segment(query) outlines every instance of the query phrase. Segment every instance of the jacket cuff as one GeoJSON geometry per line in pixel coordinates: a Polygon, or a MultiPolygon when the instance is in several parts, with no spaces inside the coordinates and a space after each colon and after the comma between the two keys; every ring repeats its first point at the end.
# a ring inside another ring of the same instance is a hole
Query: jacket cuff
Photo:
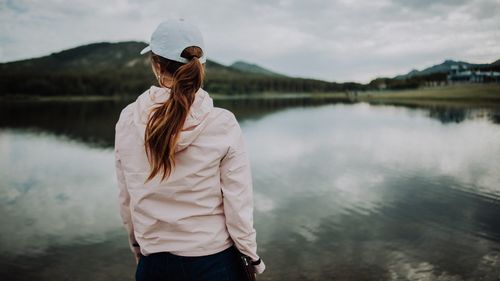
{"type": "Polygon", "coordinates": [[[137,255],[141,253],[140,248],[140,246],[135,246],[139,244],[132,244],[134,245],[130,245],[130,248],[133,254],[137,255]]]}
{"type": "Polygon", "coordinates": [[[256,274],[262,274],[265,270],[266,267],[262,259],[260,263],[261,264],[255,265],[254,266],[254,267],[256,274]]]}

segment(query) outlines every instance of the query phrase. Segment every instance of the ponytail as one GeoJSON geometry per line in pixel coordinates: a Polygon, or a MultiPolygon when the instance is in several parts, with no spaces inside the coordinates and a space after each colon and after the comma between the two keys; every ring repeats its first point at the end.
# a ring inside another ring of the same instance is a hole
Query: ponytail
{"type": "Polygon", "coordinates": [[[195,98],[195,94],[202,85],[204,78],[204,68],[199,59],[203,54],[199,47],[188,47],[182,52],[181,56],[189,60],[186,64],[170,60],[157,55],[152,54],[152,61],[156,63],[160,66],[159,73],[159,82],[162,87],[162,76],[167,71],[173,78],[169,99],[157,107],[152,110],[150,117],[146,126],[145,135],[145,149],[147,157],[151,167],[151,171],[146,181],[150,180],[160,173],[162,174],[161,181],[169,176],[175,164],[175,147],[187,116],[190,108],[195,98]]]}

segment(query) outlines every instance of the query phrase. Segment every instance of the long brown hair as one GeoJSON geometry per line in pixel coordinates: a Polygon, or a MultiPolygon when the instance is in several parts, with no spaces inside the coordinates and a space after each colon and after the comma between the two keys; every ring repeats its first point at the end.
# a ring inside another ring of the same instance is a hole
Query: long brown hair
{"type": "Polygon", "coordinates": [[[204,67],[198,59],[204,54],[200,47],[192,46],[183,50],[181,56],[189,60],[186,64],[164,58],[151,52],[151,63],[159,66],[158,73],[158,80],[161,87],[165,73],[173,78],[169,99],[152,110],[145,131],[145,149],[151,168],[150,174],[146,181],[150,180],[160,173],[162,174],[161,181],[169,176],[175,164],[174,158],[175,154],[175,147],[187,116],[190,108],[195,98],[195,94],[202,85],[204,78],[204,67]]]}

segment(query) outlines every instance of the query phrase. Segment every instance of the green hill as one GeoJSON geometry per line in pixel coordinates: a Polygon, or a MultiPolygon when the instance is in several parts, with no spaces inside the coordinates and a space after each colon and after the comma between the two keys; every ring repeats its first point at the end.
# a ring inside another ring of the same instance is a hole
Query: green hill
{"type": "MultiPolygon", "coordinates": [[[[139,56],[140,50],[145,47],[147,43],[130,41],[130,42],[109,43],[105,42],[85,45],[55,53],[42,57],[0,64],[0,96],[118,96],[134,96],[140,94],[152,84],[156,83],[149,64],[149,55],[139,56]]],[[[322,92],[343,91],[347,89],[362,89],[362,85],[354,83],[342,84],[311,79],[293,78],[280,75],[255,65],[245,63],[246,67],[242,67],[241,63],[233,67],[220,64],[208,59],[206,64],[207,76],[203,87],[210,92],[221,94],[247,94],[266,91],[281,92],[322,92]]]]}
{"type": "Polygon", "coordinates": [[[285,75],[280,74],[269,70],[262,67],[258,65],[249,63],[242,61],[237,61],[230,65],[231,68],[238,69],[245,72],[268,75],[273,76],[280,76],[284,77],[285,75]]]}

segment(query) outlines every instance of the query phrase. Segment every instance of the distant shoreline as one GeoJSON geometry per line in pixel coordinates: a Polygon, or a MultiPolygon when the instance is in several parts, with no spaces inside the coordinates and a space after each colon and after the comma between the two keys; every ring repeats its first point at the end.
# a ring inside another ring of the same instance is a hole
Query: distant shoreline
{"type": "MultiPolygon", "coordinates": [[[[122,97],[110,96],[93,96],[95,95],[87,96],[28,96],[23,95],[23,96],[0,96],[0,102],[6,101],[9,102],[55,102],[53,101],[62,102],[69,102],[76,101],[74,102],[89,101],[111,101],[130,100],[122,97]]],[[[130,97],[131,100],[134,97],[130,97]]]]}
{"type": "MultiPolygon", "coordinates": [[[[405,90],[392,90],[349,92],[324,92],[298,93],[266,92],[251,94],[229,95],[225,94],[209,93],[214,100],[277,99],[318,98],[337,99],[341,101],[378,103],[389,103],[423,105],[435,104],[486,105],[496,105],[500,106],[500,84],[460,84],[453,85],[405,90]]],[[[97,101],[134,101],[138,96],[98,96],[92,95],[90,96],[4,96],[0,97],[0,102],[79,102],[86,101],[90,102],[97,101]]]]}
{"type": "Polygon", "coordinates": [[[500,106],[500,84],[457,84],[437,87],[421,88],[412,90],[390,91],[374,91],[360,92],[356,100],[373,103],[386,103],[408,105],[451,105],[500,106]]]}
{"type": "MultiPolygon", "coordinates": [[[[215,100],[232,100],[261,99],[286,99],[309,98],[337,98],[340,100],[348,100],[346,93],[340,92],[329,92],[295,93],[273,92],[260,92],[262,93],[246,94],[238,94],[232,95],[213,93],[208,94],[215,100]]],[[[87,96],[30,96],[22,95],[24,96],[13,95],[11,96],[0,96],[0,102],[5,101],[12,102],[49,102],[56,101],[60,102],[83,101],[134,101],[139,96],[97,96],[93,95],[87,96]]]]}

